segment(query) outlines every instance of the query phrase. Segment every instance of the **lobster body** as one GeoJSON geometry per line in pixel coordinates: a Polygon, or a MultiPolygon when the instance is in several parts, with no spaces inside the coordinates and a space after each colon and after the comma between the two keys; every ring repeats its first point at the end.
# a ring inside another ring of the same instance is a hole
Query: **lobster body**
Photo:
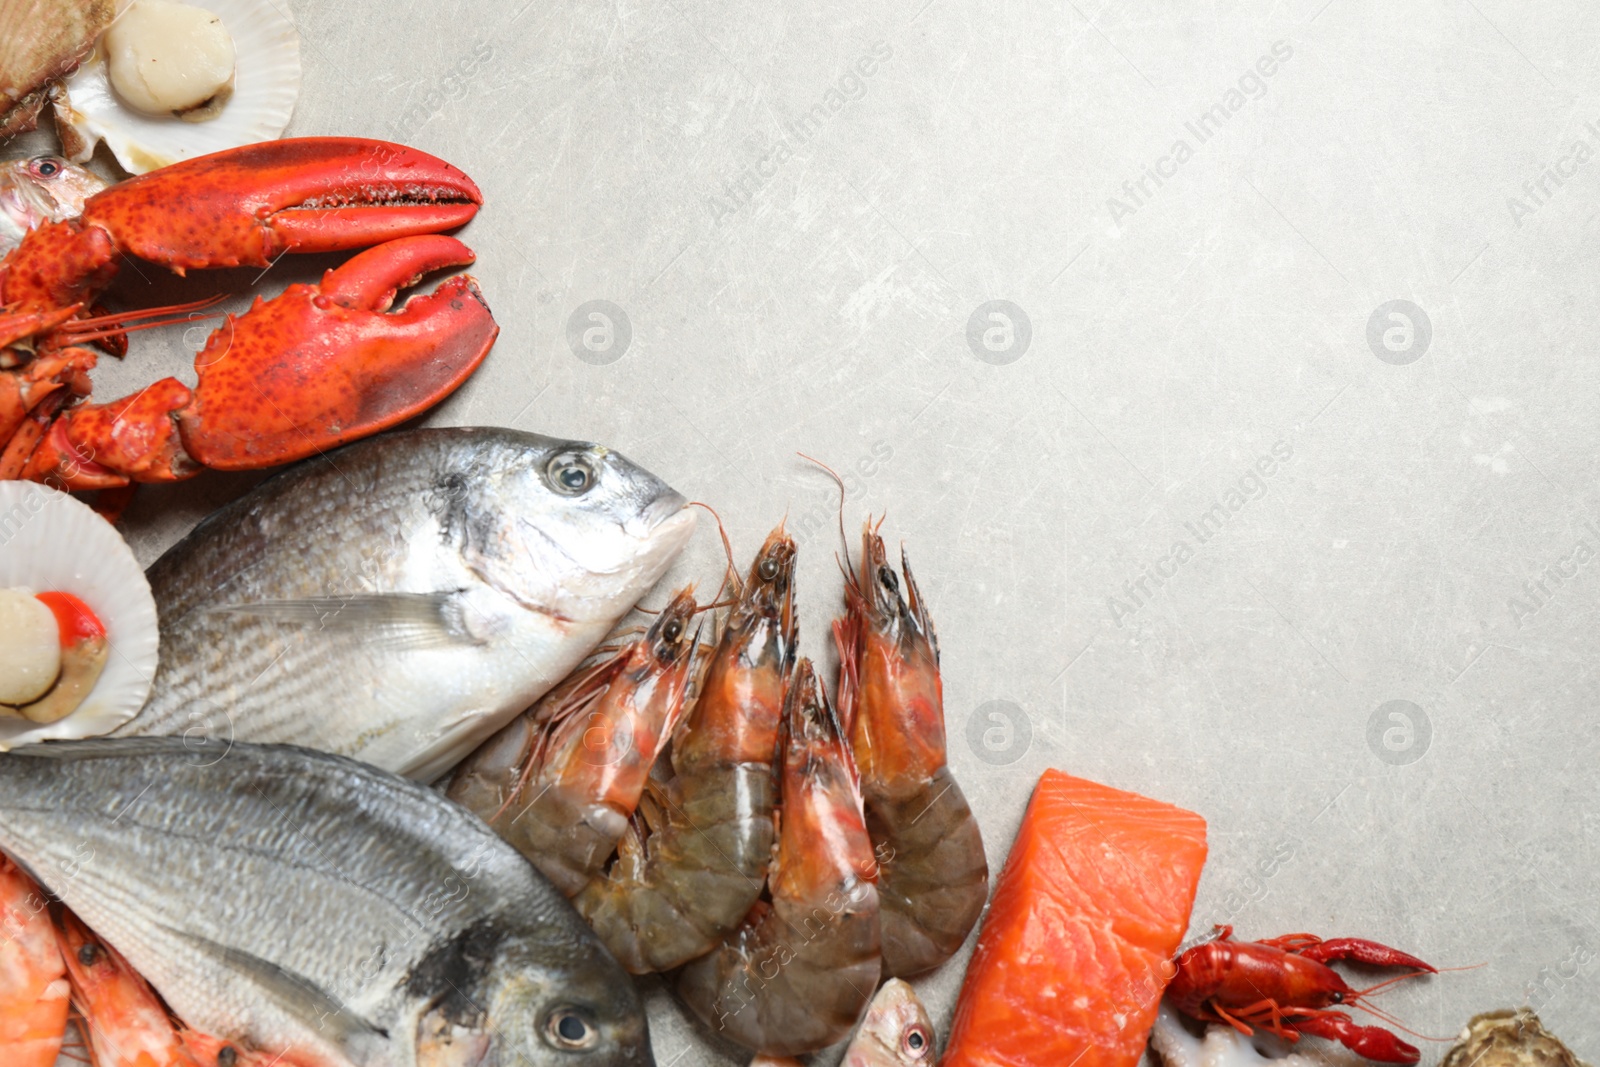
{"type": "Polygon", "coordinates": [[[1324,940],[1308,934],[1293,934],[1257,942],[1234,941],[1231,926],[1220,926],[1218,938],[1184,952],[1176,959],[1176,972],[1165,993],[1175,1009],[1199,1021],[1227,1023],[1249,1036],[1254,1026],[1293,1042],[1305,1033],[1338,1041],[1366,1058],[1388,1063],[1415,1064],[1420,1058],[1420,1051],[1381,1027],[1360,1025],[1333,1007],[1357,1005],[1365,992],[1351,987],[1327,963],[1342,960],[1435,973],[1436,969],[1418,958],[1376,942],[1352,938],[1324,940]]]}

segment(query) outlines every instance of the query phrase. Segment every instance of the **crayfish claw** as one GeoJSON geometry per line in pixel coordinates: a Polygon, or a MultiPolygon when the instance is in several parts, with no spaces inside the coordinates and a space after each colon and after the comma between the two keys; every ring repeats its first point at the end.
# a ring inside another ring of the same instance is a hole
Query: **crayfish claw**
{"type": "Polygon", "coordinates": [[[1412,955],[1374,941],[1358,938],[1338,938],[1327,940],[1319,940],[1315,944],[1297,949],[1279,946],[1320,962],[1348,961],[1383,967],[1403,967],[1437,974],[1437,968],[1412,955]]]}
{"type": "Polygon", "coordinates": [[[1347,1016],[1336,1012],[1327,1012],[1296,1021],[1295,1026],[1300,1032],[1337,1041],[1364,1058],[1379,1062],[1407,1065],[1416,1064],[1420,1059],[1420,1050],[1381,1027],[1359,1025],[1347,1016]]]}

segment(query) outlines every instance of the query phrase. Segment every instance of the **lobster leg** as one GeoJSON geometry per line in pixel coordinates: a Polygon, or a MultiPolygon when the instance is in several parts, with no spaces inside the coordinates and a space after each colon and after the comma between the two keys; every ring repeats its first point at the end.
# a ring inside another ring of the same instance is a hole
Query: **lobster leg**
{"type": "Polygon", "coordinates": [[[0,450],[0,480],[13,480],[21,477],[30,457],[51,425],[51,420],[59,410],[65,398],[61,391],[56,391],[42,400],[30,410],[0,450]]]}
{"type": "Polygon", "coordinates": [[[83,308],[81,303],[46,311],[20,312],[0,315],[0,349],[19,341],[54,329],[71,320],[83,308]]]}
{"type": "Polygon", "coordinates": [[[136,394],[107,404],[87,404],[71,409],[57,419],[42,436],[21,476],[75,490],[111,489],[127,485],[130,481],[149,482],[172,481],[191,476],[200,470],[183,450],[172,414],[192,401],[192,391],[174,378],[162,379],[136,394]]]}
{"type": "Polygon", "coordinates": [[[1375,966],[1411,968],[1429,973],[1437,973],[1437,968],[1412,955],[1374,941],[1357,938],[1322,939],[1304,933],[1285,935],[1262,942],[1322,963],[1341,961],[1351,961],[1375,966]]]}
{"type": "Polygon", "coordinates": [[[1375,1061],[1408,1065],[1417,1063],[1420,1058],[1420,1050],[1380,1027],[1359,1025],[1343,1013],[1327,1012],[1294,1022],[1299,1031],[1339,1042],[1359,1055],[1375,1061]]]}

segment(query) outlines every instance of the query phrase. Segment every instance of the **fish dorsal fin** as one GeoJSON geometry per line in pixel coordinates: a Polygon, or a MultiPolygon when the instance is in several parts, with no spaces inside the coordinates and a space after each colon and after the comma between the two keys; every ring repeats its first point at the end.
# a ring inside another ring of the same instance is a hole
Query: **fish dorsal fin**
{"type": "Polygon", "coordinates": [[[284,1011],[327,1037],[348,1059],[357,1064],[379,1061],[389,1053],[387,1033],[359,1015],[313,981],[294,971],[237,948],[221,944],[201,935],[164,926],[169,933],[192,944],[205,955],[244,975],[284,1011]]]}
{"type": "Polygon", "coordinates": [[[275,600],[221,606],[209,609],[212,614],[243,615],[318,630],[356,635],[394,650],[432,649],[483,643],[466,626],[456,590],[427,593],[385,593],[275,600]]]}

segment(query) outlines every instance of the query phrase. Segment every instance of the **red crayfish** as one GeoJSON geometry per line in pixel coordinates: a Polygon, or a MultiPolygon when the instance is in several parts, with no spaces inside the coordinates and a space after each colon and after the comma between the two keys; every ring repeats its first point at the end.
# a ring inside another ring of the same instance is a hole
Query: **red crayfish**
{"type": "Polygon", "coordinates": [[[1363,990],[1352,989],[1327,963],[1345,960],[1376,966],[1409,968],[1415,973],[1436,973],[1438,969],[1411,955],[1372,941],[1354,938],[1322,939],[1310,934],[1292,934],[1256,942],[1232,941],[1232,926],[1219,926],[1217,938],[1181,953],[1165,995],[1177,1010],[1197,1020],[1225,1023],[1250,1036],[1253,1026],[1292,1042],[1305,1033],[1340,1042],[1361,1056],[1386,1063],[1415,1064],[1420,1058],[1419,1050],[1382,1027],[1359,1025],[1333,1005],[1354,1006],[1386,982],[1363,990]]]}

